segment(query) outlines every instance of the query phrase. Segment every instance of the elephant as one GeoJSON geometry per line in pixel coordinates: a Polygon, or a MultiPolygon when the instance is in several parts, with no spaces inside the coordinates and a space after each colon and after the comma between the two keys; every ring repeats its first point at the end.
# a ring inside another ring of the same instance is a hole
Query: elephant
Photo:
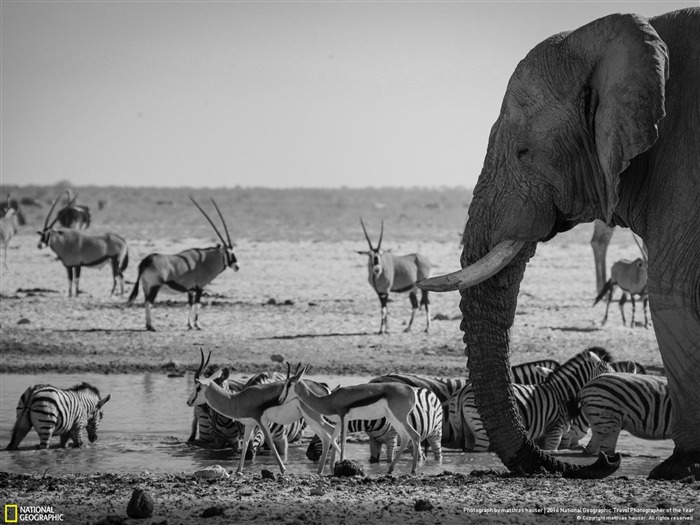
{"type": "Polygon", "coordinates": [[[607,225],[629,227],[647,245],[650,304],[655,333],[668,380],[674,412],[674,453],[649,473],[649,479],[678,479],[693,475],[700,480],[700,263],[700,104],[700,8],[687,8],[648,19],[634,14],[614,14],[596,20],[573,31],[556,34],[536,46],[519,63],[509,81],[498,118],[491,130],[483,168],[476,184],[463,235],[462,270],[422,281],[419,287],[434,291],[460,290],[461,328],[477,403],[493,447],[510,471],[528,474],[544,469],[574,478],[603,478],[618,469],[621,458],[602,455],[591,465],[570,465],[543,453],[527,437],[517,414],[510,385],[510,332],[514,319],[519,289],[528,260],[534,256],[537,245],[581,223],[601,220],[607,225]]]}

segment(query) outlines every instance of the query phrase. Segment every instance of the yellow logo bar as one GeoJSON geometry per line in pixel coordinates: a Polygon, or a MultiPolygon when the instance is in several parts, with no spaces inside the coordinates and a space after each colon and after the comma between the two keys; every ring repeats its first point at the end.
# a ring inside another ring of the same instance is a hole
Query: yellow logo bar
{"type": "Polygon", "coordinates": [[[18,504],[6,504],[4,507],[4,523],[18,523],[18,504]],[[9,516],[13,513],[13,517],[9,516]]]}

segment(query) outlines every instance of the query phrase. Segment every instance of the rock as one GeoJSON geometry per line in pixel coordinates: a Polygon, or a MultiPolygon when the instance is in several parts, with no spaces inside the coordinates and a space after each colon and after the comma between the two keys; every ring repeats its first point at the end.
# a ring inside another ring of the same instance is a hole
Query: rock
{"type": "Polygon", "coordinates": [[[322,496],[325,494],[325,490],[321,487],[320,486],[315,488],[310,491],[310,495],[315,496],[322,496]]]}
{"type": "Polygon", "coordinates": [[[262,479],[270,479],[274,480],[275,478],[274,473],[269,470],[265,469],[262,469],[261,472],[262,479]]]}
{"type": "Polygon", "coordinates": [[[277,303],[277,302],[274,298],[270,298],[267,302],[266,304],[269,305],[276,305],[277,303]]]}
{"type": "Polygon", "coordinates": [[[210,479],[224,479],[229,477],[228,472],[224,468],[219,465],[213,465],[197,471],[195,471],[193,475],[196,477],[200,477],[210,479]]]}
{"type": "Polygon", "coordinates": [[[122,525],[128,520],[125,517],[117,515],[109,515],[96,523],[96,525],[122,525]]]}
{"type": "Polygon", "coordinates": [[[432,504],[429,500],[425,499],[419,499],[415,502],[414,509],[414,510],[419,511],[429,511],[433,509],[433,505],[432,504]]]}
{"type": "Polygon", "coordinates": [[[127,507],[127,515],[133,519],[143,519],[148,518],[153,514],[154,506],[153,500],[149,493],[140,488],[135,488],[127,507]]]}
{"type": "Polygon", "coordinates": [[[339,477],[348,476],[346,477],[359,476],[366,476],[361,466],[358,462],[350,460],[345,460],[341,462],[336,462],[334,469],[334,476],[339,477]]]}
{"type": "Polygon", "coordinates": [[[271,360],[274,362],[278,362],[283,363],[284,361],[284,357],[281,355],[277,354],[273,354],[272,356],[271,354],[271,360]]]}
{"type": "Polygon", "coordinates": [[[219,516],[225,516],[225,511],[224,507],[218,506],[214,506],[206,509],[202,512],[201,517],[204,518],[209,518],[219,516]]]}
{"type": "Polygon", "coordinates": [[[21,318],[17,323],[17,325],[23,325],[30,324],[31,322],[30,320],[26,318],[21,318]]]}

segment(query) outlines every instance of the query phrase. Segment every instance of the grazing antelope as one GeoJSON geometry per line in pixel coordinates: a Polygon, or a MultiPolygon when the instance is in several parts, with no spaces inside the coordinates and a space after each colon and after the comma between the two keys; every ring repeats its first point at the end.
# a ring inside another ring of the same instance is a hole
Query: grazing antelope
{"type": "Polygon", "coordinates": [[[97,428],[103,416],[102,407],[110,400],[111,395],[101,397],[98,389],[87,383],[82,383],[63,391],[49,385],[35,385],[27,388],[20,398],[16,410],[17,415],[10,442],[7,447],[8,450],[16,450],[33,426],[41,439],[38,448],[48,448],[50,439],[54,435],[60,436],[60,447],[65,447],[69,438],[73,440],[75,447],[82,447],[83,429],[87,430],[88,440],[93,443],[97,438],[97,428]]]}
{"type": "Polygon", "coordinates": [[[10,242],[17,232],[18,222],[18,217],[14,208],[8,208],[4,216],[0,220],[0,246],[2,246],[4,254],[4,258],[3,263],[5,268],[8,269],[7,262],[7,250],[10,242]]]}
{"type": "MultiPolygon", "coordinates": [[[[213,410],[225,416],[243,423],[245,427],[242,447],[241,451],[246,451],[253,432],[257,425],[262,431],[266,441],[276,460],[281,473],[285,472],[284,464],[274,444],[269,427],[270,423],[291,424],[303,417],[311,429],[323,439],[326,453],[329,447],[337,448],[330,438],[334,427],[324,421],[320,413],[304,405],[297,399],[291,399],[282,404],[280,400],[286,388],[287,382],[278,382],[254,385],[244,389],[237,393],[226,391],[214,382],[224,373],[221,369],[208,378],[201,377],[201,373],[208,364],[211,352],[205,362],[203,352],[200,348],[201,358],[200,366],[195,375],[195,386],[187,402],[188,406],[192,406],[205,403],[213,410]]],[[[325,395],[328,391],[327,387],[312,381],[304,381],[303,386],[317,395],[325,395]]],[[[237,474],[242,474],[246,453],[241,453],[237,474]]],[[[290,370],[288,365],[287,381],[289,381],[290,370]]]]}
{"type": "Polygon", "coordinates": [[[76,204],[77,194],[74,196],[71,195],[71,191],[67,189],[65,192],[67,194],[68,204],[59,210],[57,214],[57,219],[59,224],[66,228],[72,228],[82,230],[88,228],[90,224],[91,217],[89,209],[87,206],[76,204]]]}
{"type": "MultiPolygon", "coordinates": [[[[394,255],[389,251],[385,251],[381,249],[384,225],[382,220],[380,237],[376,249],[372,244],[362,219],[359,218],[369,246],[369,251],[358,251],[359,254],[368,256],[369,283],[377,294],[381,305],[381,324],[378,334],[388,333],[388,305],[389,292],[399,293],[408,292],[412,307],[411,317],[405,331],[410,331],[419,306],[416,283],[431,276],[431,264],[426,257],[418,253],[401,256],[394,255]]],[[[425,332],[429,332],[430,326],[430,311],[428,295],[428,291],[421,291],[420,307],[425,307],[426,315],[426,325],[425,332]]]]}
{"type": "Polygon", "coordinates": [[[124,294],[124,282],[123,273],[128,265],[128,247],[125,240],[119,235],[109,232],[102,234],[87,234],[77,229],[52,229],[59,217],[48,223],[60,197],[59,195],[48,212],[42,230],[36,232],[41,236],[38,245],[39,249],[49,246],[66,268],[68,275],[68,297],[72,296],[72,285],[75,280],[75,295],[79,296],[79,283],[81,270],[83,266],[100,268],[109,261],[112,267],[113,283],[110,296],[114,294],[119,278],[120,286],[120,295],[124,294]]]}
{"type": "MultiPolygon", "coordinates": [[[[402,383],[391,382],[385,383],[370,383],[338,388],[329,394],[321,396],[312,391],[302,379],[308,368],[308,364],[286,381],[284,389],[279,399],[279,403],[288,403],[292,400],[299,399],[303,405],[321,414],[336,424],[332,437],[333,443],[340,433],[340,461],[345,460],[345,448],[349,420],[357,419],[372,420],[386,417],[398,434],[400,441],[398,451],[390,465],[388,472],[392,472],[410,440],[413,446],[412,474],[416,473],[417,462],[420,455],[420,445],[421,437],[411,424],[409,417],[417,402],[417,389],[402,383]]],[[[319,474],[323,471],[327,456],[327,446],[324,451],[320,461],[319,474]]],[[[335,448],[330,462],[334,462],[335,448]]]]}
{"type": "Polygon", "coordinates": [[[202,249],[189,249],[176,254],[162,254],[154,253],[147,256],[139,263],[138,276],[128,300],[130,304],[137,298],[139,285],[143,286],[146,330],[155,331],[151,321],[150,310],[161,287],[165,286],[177,292],[187,292],[189,308],[187,324],[188,329],[202,330],[198,320],[198,311],[204,288],[228,267],[236,271],[240,270],[233,250],[233,246],[225,220],[213,197],[211,200],[222,222],[226,235],[226,240],[210,218],[194,199],[189,197],[211,225],[222,244],[214,247],[202,249]]]}
{"type": "Polygon", "coordinates": [[[622,296],[619,301],[619,305],[622,318],[623,326],[626,322],[624,312],[624,306],[627,296],[626,291],[630,294],[632,305],[632,314],[631,327],[634,327],[635,303],[634,295],[638,295],[642,300],[645,320],[644,327],[648,327],[647,307],[648,303],[647,274],[647,262],[646,258],[638,258],[633,261],[624,259],[616,262],[611,269],[611,278],[607,281],[595,300],[594,305],[596,304],[607,294],[606,312],[601,324],[605,324],[607,320],[609,307],[615,287],[619,286],[623,292],[622,296]]]}

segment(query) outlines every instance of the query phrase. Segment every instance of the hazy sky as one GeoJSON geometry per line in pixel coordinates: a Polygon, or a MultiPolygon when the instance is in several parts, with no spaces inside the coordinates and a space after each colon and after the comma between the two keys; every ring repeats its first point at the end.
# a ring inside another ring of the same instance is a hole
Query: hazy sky
{"type": "Polygon", "coordinates": [[[49,184],[66,179],[77,185],[330,187],[395,186],[473,186],[481,168],[490,127],[496,119],[508,79],[516,65],[533,46],[554,33],[575,28],[603,15],[618,12],[634,12],[651,16],[699,2],[490,2],[137,2],[1,1],[1,175],[3,184],[49,184]]]}

